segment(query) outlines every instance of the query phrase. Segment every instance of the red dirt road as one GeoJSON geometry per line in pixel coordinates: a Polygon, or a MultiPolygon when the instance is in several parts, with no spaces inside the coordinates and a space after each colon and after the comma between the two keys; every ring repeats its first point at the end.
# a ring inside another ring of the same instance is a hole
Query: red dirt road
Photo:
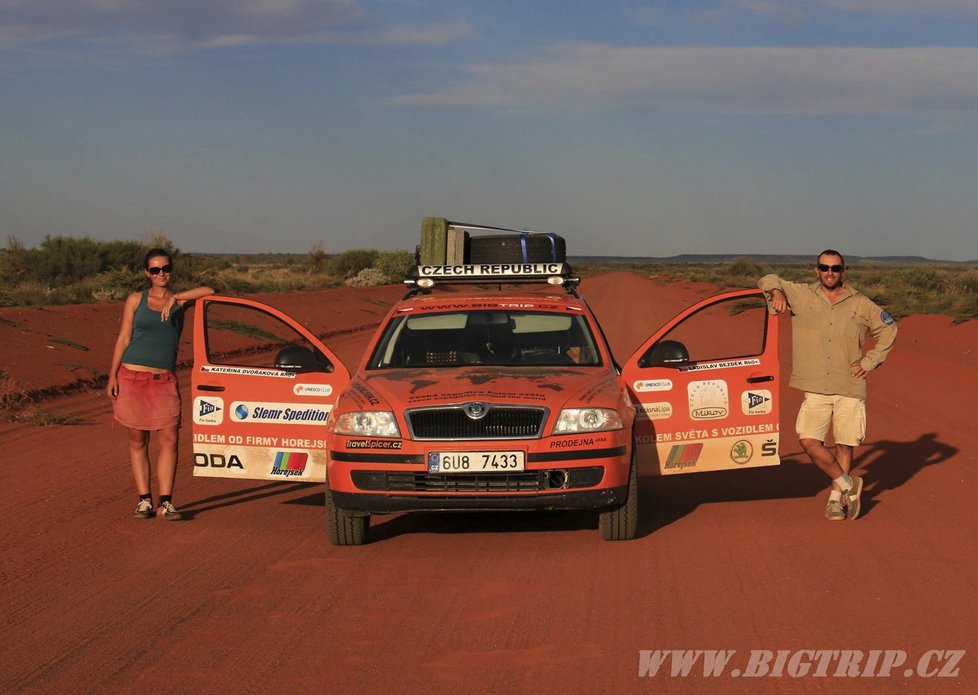
{"type": "MultiPolygon", "coordinates": [[[[47,410],[74,413],[79,425],[0,424],[0,692],[414,692],[449,693],[530,692],[817,692],[826,686],[873,693],[975,692],[978,687],[978,611],[975,607],[978,504],[976,405],[978,321],[955,327],[942,316],[904,319],[887,365],[870,375],[869,438],[856,463],[867,481],[863,518],[835,524],[822,519],[826,482],[804,458],[792,433],[798,395],[784,387],[781,467],[641,480],[641,537],[628,543],[601,542],[595,515],[580,513],[446,515],[418,514],[375,518],[369,546],[335,549],[326,540],[321,487],[191,477],[189,428],[183,428],[176,501],[190,519],[179,523],[128,518],[135,501],[123,430],[109,428],[110,406],[104,394],[87,390],[41,403],[47,410]],[[837,661],[828,662],[828,676],[738,678],[755,650],[807,650],[905,651],[907,659],[886,677],[835,678],[837,661]],[[722,676],[706,678],[699,660],[688,677],[672,676],[668,659],[655,676],[639,677],[641,650],[736,650],[722,676]],[[907,669],[937,672],[943,662],[928,650],[967,650],[954,677],[906,675],[907,669]]],[[[120,305],[39,310],[0,309],[0,344],[7,381],[34,389],[69,388],[83,370],[106,370],[120,305]],[[51,335],[90,348],[86,350],[50,342],[51,335]]],[[[660,284],[631,274],[613,273],[585,281],[581,290],[601,318],[619,361],[658,325],[711,288],[660,284]]],[[[279,296],[268,301],[308,321],[351,364],[371,330],[344,332],[377,321],[400,288],[279,296]]],[[[190,372],[180,371],[187,409],[190,372]]]]}

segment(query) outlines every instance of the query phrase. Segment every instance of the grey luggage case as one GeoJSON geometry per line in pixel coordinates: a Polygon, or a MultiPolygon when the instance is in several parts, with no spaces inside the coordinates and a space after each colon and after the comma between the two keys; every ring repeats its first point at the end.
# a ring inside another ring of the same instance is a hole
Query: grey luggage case
{"type": "Polygon", "coordinates": [[[496,235],[471,235],[468,241],[470,263],[542,263],[558,262],[562,263],[566,261],[566,247],[565,240],[557,234],[521,232],[496,235]]]}

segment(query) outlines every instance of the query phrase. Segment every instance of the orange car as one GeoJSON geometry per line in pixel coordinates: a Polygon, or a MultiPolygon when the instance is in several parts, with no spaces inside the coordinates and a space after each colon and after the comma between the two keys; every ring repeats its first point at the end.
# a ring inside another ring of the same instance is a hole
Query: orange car
{"type": "Polygon", "coordinates": [[[653,335],[619,368],[595,317],[579,295],[565,263],[546,264],[421,266],[415,288],[389,310],[352,377],[332,352],[304,327],[275,309],[250,300],[215,296],[200,299],[196,313],[193,422],[195,475],[327,483],[326,508],[330,542],[341,546],[366,542],[371,514],[428,510],[597,509],[601,536],[608,540],[633,539],[638,528],[638,474],[670,474],[778,464],[777,321],[771,321],[759,290],[729,292],[696,304],[653,335]],[[437,285],[442,280],[478,282],[443,293],[437,285]]]}

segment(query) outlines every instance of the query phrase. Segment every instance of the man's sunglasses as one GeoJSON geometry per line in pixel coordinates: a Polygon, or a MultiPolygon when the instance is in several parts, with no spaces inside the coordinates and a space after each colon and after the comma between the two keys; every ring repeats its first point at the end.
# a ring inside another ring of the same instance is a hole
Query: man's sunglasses
{"type": "Polygon", "coordinates": [[[170,274],[173,269],[173,264],[167,264],[160,267],[149,267],[148,270],[149,274],[154,276],[158,275],[162,272],[163,273],[170,274]]]}
{"type": "Polygon", "coordinates": [[[841,273],[844,269],[844,265],[837,265],[817,264],[817,269],[821,272],[826,272],[831,271],[835,273],[841,273]]]}

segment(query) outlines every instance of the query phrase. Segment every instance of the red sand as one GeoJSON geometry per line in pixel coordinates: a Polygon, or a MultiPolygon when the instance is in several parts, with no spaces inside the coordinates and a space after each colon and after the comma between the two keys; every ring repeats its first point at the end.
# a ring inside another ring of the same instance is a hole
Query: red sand
{"type": "MultiPolygon", "coordinates": [[[[799,396],[784,388],[782,467],[643,480],[640,539],[625,543],[600,542],[594,515],[578,513],[380,517],[372,527],[375,543],[359,548],[332,548],[326,541],[320,486],[191,478],[189,428],[183,429],[176,501],[191,519],[180,523],[129,519],[134,497],[123,430],[109,428],[110,408],[105,395],[79,386],[108,367],[121,304],[30,309],[0,309],[0,345],[6,389],[77,393],[46,400],[41,407],[75,414],[80,424],[46,428],[25,424],[0,424],[0,583],[0,691],[336,692],[822,692],[823,687],[858,687],[860,692],[970,692],[978,687],[976,583],[978,480],[975,475],[978,321],[954,327],[948,318],[914,316],[901,321],[899,339],[885,367],[870,375],[869,439],[856,458],[867,484],[864,516],[855,522],[831,523],[822,519],[826,482],[800,452],[791,431],[799,396]],[[847,679],[830,677],[736,678],[729,672],[745,666],[751,650],[904,650],[908,660],[888,678],[847,679]],[[737,649],[724,676],[671,676],[669,661],[655,678],[639,678],[639,650],[737,649]],[[905,676],[931,650],[968,649],[954,678],[905,676]]],[[[712,291],[703,285],[662,285],[625,272],[587,279],[581,289],[602,321],[619,361],[673,313],[712,291]]],[[[392,287],[260,297],[304,320],[352,365],[370,334],[369,328],[403,290],[392,287]]]]}

